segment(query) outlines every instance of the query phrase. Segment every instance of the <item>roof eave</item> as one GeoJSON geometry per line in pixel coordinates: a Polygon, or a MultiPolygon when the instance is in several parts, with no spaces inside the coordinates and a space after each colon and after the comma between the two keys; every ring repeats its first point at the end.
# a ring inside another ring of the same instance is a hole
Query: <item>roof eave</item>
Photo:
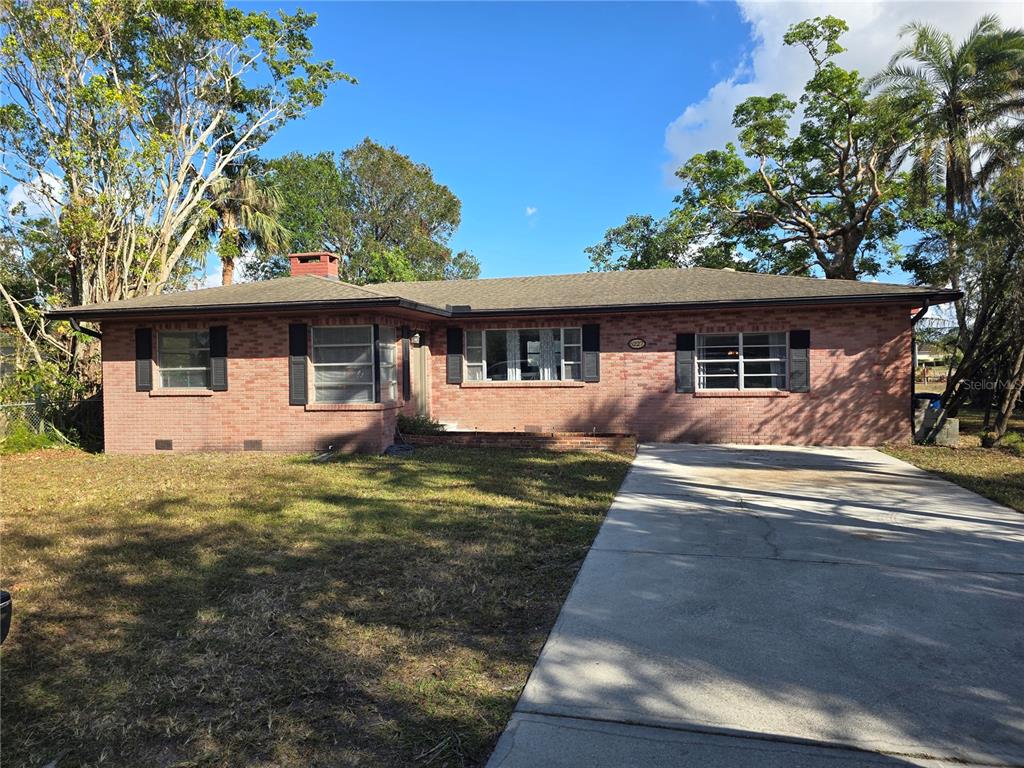
{"type": "Polygon", "coordinates": [[[279,311],[285,312],[311,310],[399,308],[429,315],[447,317],[451,314],[444,309],[397,297],[383,297],[379,299],[356,299],[274,302],[267,302],[252,304],[215,304],[173,307],[150,307],[103,309],[99,306],[95,309],[79,307],[53,310],[45,313],[48,319],[74,319],[90,321],[149,317],[227,314],[246,314],[279,311]]]}
{"type": "Polygon", "coordinates": [[[447,309],[398,297],[384,297],[377,299],[339,299],[312,301],[269,302],[254,304],[216,304],[162,308],[150,307],[108,309],[72,308],[52,310],[44,314],[50,319],[103,320],[169,316],[264,313],[269,311],[346,310],[397,308],[441,318],[478,318],[531,315],[600,314],[674,311],[696,311],[704,309],[735,309],[780,306],[808,306],[858,304],[899,303],[915,305],[947,303],[961,298],[963,293],[955,290],[940,289],[927,292],[922,291],[887,294],[864,294],[849,296],[796,297],[782,298],[649,303],[628,303],[613,305],[584,305],[549,307],[521,307],[490,309],[447,309]]]}
{"type": "Polygon", "coordinates": [[[805,306],[890,303],[908,304],[918,306],[926,302],[933,305],[954,301],[962,297],[962,292],[949,290],[939,290],[932,292],[918,292],[895,294],[817,297],[802,297],[763,299],[654,303],[635,303],[616,305],[582,305],[567,307],[506,308],[483,310],[453,311],[450,316],[460,318],[489,317],[544,314],[549,315],[572,314],[629,313],[661,311],[697,311],[705,309],[735,309],[777,306],[805,306]]]}

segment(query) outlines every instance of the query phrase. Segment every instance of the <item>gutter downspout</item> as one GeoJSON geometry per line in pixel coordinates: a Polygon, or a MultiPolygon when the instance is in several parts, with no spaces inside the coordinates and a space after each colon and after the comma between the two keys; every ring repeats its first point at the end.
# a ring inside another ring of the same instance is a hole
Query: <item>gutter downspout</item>
{"type": "Polygon", "coordinates": [[[69,317],[68,320],[72,328],[76,331],[100,340],[102,340],[102,333],[98,331],[81,326],[80,322],[74,317],[69,317]]]}

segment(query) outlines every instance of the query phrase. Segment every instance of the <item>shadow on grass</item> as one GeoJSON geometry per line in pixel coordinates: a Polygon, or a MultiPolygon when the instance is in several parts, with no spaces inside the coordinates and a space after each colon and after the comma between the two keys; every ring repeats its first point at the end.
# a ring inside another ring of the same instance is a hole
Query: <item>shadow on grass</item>
{"type": "Polygon", "coordinates": [[[280,457],[75,457],[67,462],[29,461],[8,473],[16,507],[5,536],[5,563],[19,603],[14,631],[4,648],[4,749],[10,764],[42,765],[62,755],[58,765],[472,765],[484,762],[505,721],[627,464],[613,457],[431,450],[407,459],[353,457],[324,465],[280,457]],[[48,507],[62,486],[80,486],[78,503],[48,507]]]}

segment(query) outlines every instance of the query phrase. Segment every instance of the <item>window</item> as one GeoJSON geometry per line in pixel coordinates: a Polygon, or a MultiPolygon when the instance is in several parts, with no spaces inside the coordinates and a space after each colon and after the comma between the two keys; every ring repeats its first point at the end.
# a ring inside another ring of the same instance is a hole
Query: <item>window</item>
{"type": "Polygon", "coordinates": [[[396,339],[397,335],[395,327],[379,326],[378,346],[380,358],[380,393],[382,402],[392,402],[398,400],[398,377],[396,339]]]}
{"type": "Polygon", "coordinates": [[[467,331],[465,338],[466,377],[468,381],[526,381],[570,379],[577,380],[582,378],[582,333],[580,328],[549,328],[545,329],[530,329],[467,331]]]}
{"type": "Polygon", "coordinates": [[[314,371],[314,397],[317,402],[338,403],[361,403],[374,401],[374,375],[373,326],[333,326],[329,327],[313,327],[312,332],[312,359],[314,371]]]}
{"type": "Polygon", "coordinates": [[[209,388],[210,351],[209,346],[209,331],[158,332],[158,362],[161,388],[209,388]]]}
{"type": "Polygon", "coordinates": [[[561,328],[562,338],[562,378],[568,380],[582,380],[582,332],[580,328],[561,328]]]}
{"type": "Polygon", "coordinates": [[[787,336],[786,332],[772,333],[704,334],[698,336],[697,363],[698,387],[705,390],[726,389],[786,389],[787,336]]]}

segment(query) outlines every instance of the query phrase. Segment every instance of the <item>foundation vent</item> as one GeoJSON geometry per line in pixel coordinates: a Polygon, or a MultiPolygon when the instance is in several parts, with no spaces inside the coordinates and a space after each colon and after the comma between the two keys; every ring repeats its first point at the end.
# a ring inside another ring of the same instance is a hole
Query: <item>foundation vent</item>
{"type": "Polygon", "coordinates": [[[168,451],[173,450],[173,441],[169,439],[156,439],[155,442],[155,449],[159,451],[168,451]]]}
{"type": "Polygon", "coordinates": [[[263,451],[263,444],[261,439],[247,439],[243,441],[243,451],[263,451]]]}

